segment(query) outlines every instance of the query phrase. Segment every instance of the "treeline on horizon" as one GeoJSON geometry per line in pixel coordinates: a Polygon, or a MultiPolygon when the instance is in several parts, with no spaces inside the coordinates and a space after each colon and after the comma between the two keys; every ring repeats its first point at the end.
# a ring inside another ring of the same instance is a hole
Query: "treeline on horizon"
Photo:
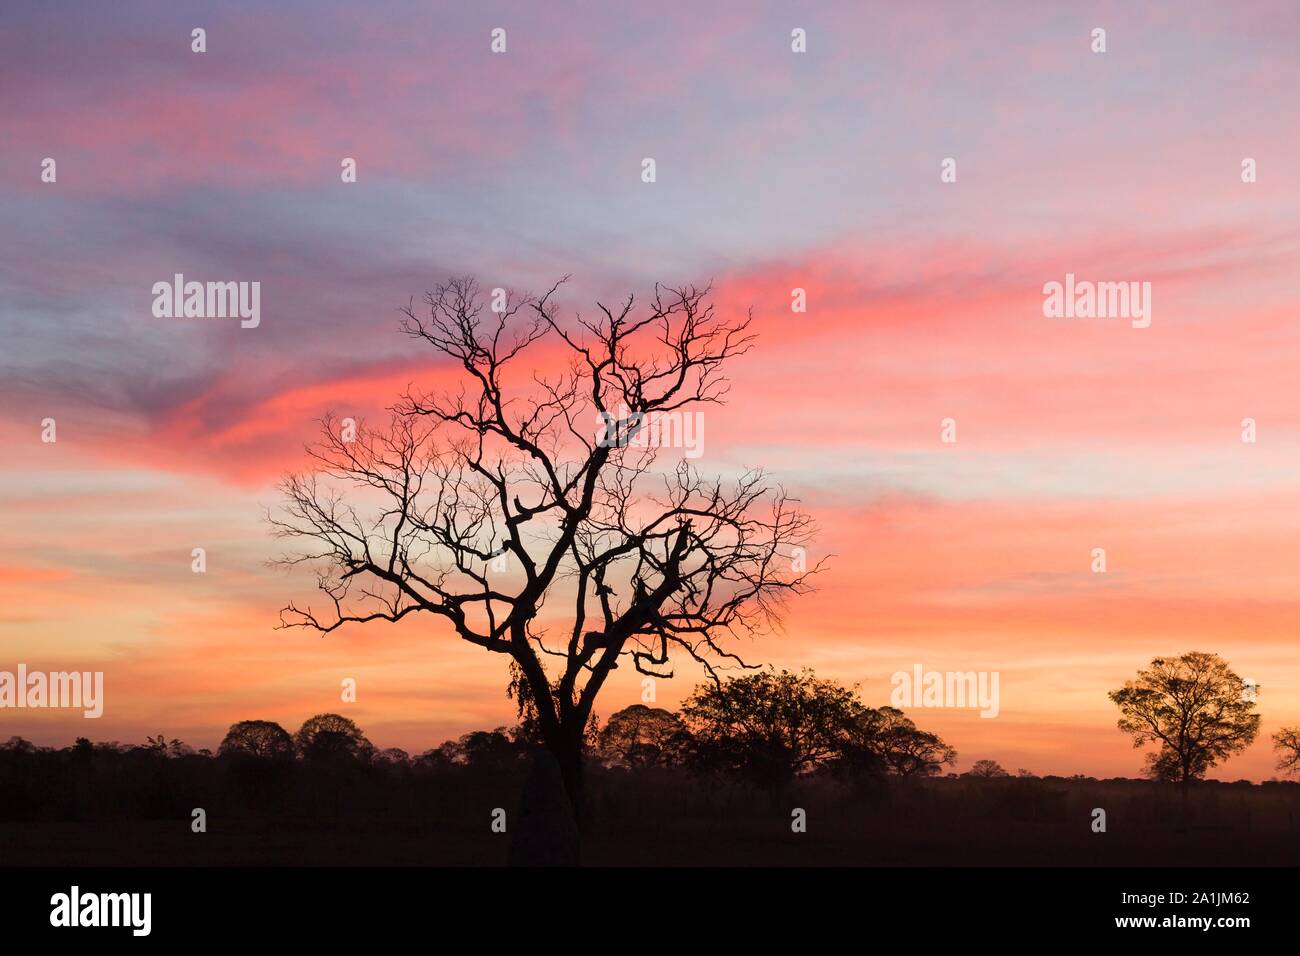
{"type": "MultiPolygon", "coordinates": [[[[236,816],[289,814],[310,817],[418,814],[459,802],[505,804],[517,796],[540,738],[525,712],[517,725],[468,733],[414,756],[398,748],[378,749],[350,718],[328,712],[311,717],[293,734],[272,721],[246,720],[233,724],[215,753],[158,734],[140,745],[93,743],[84,737],[63,749],[39,747],[17,736],[0,745],[0,819],[156,818],[186,816],[197,806],[236,816]]],[[[627,798],[638,787],[707,793],[722,786],[778,803],[795,785],[828,787],[853,799],[872,798],[894,784],[943,776],[975,781],[1094,780],[1084,775],[1039,778],[1023,768],[1012,775],[993,760],[979,760],[964,774],[943,771],[957,762],[956,750],[893,707],[865,707],[852,689],[805,673],[758,673],[699,687],[677,712],[640,703],[617,711],[601,726],[593,719],[585,743],[595,811],[627,798]]]]}
{"type": "MultiPolygon", "coordinates": [[[[19,818],[51,811],[56,818],[93,816],[109,807],[130,807],[136,814],[169,816],[219,797],[232,806],[262,812],[282,810],[315,815],[346,811],[368,788],[387,793],[397,810],[405,790],[500,789],[504,795],[518,791],[533,754],[544,747],[536,725],[525,709],[515,726],[473,731],[418,754],[376,747],[353,720],[335,713],[315,714],[293,733],[271,720],[244,720],[232,725],[215,753],[160,734],[139,745],[93,743],[85,737],[62,749],[39,747],[17,736],[0,745],[0,817],[19,818]],[[92,791],[99,796],[89,803],[79,797],[92,791]]],[[[602,725],[593,717],[584,741],[588,774],[617,776],[661,774],[718,779],[759,790],[776,800],[794,781],[826,777],[857,788],[886,777],[933,776],[956,761],[956,750],[893,707],[869,708],[850,689],[810,674],[756,674],[702,687],[676,712],[639,703],[618,711],[602,725]],[[752,731],[737,733],[738,722],[752,731]]],[[[971,771],[975,776],[1005,773],[988,760],[971,771]]]]}

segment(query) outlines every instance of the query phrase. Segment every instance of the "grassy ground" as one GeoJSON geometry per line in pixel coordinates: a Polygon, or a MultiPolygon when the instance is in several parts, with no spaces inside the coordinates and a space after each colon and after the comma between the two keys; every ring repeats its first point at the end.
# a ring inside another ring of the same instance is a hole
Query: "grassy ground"
{"type": "MultiPolygon", "coordinates": [[[[1300,785],[1205,785],[1194,788],[1185,805],[1178,789],[1135,781],[1048,780],[958,780],[896,781],[866,793],[824,784],[807,784],[775,799],[742,787],[704,786],[675,775],[611,775],[593,783],[590,821],[581,853],[587,865],[862,865],[1029,866],[1294,865],[1300,861],[1300,785]],[[791,832],[793,809],[806,811],[807,832],[791,832]],[[1106,810],[1106,833],[1092,832],[1096,808],[1106,810]]],[[[231,817],[209,811],[208,832],[192,834],[188,814],[168,819],[59,821],[49,819],[0,821],[0,862],[10,865],[499,865],[505,863],[510,835],[490,831],[492,804],[506,804],[508,825],[515,804],[480,788],[426,816],[408,811],[330,819],[231,817]]]]}

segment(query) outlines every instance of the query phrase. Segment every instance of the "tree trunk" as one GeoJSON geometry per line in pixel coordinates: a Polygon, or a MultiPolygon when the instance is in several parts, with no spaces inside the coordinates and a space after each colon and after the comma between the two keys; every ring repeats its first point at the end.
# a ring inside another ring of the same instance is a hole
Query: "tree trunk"
{"type": "Polygon", "coordinates": [[[1185,770],[1182,779],[1180,782],[1181,800],[1181,821],[1184,828],[1190,829],[1192,822],[1192,817],[1189,799],[1191,779],[1185,770]]]}
{"type": "Polygon", "coordinates": [[[565,792],[568,797],[575,821],[580,830],[585,829],[587,821],[584,779],[585,775],[584,758],[581,734],[566,733],[555,747],[550,748],[557,759],[565,792]]]}
{"type": "Polygon", "coordinates": [[[556,755],[548,748],[536,750],[521,797],[519,817],[509,851],[508,862],[513,866],[572,866],[580,863],[580,838],[556,755]]]}

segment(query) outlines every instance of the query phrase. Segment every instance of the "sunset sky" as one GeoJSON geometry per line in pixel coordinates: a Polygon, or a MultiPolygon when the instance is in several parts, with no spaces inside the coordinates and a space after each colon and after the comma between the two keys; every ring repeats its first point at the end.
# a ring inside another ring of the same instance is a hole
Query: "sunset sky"
{"type": "MultiPolygon", "coordinates": [[[[440,360],[397,333],[398,309],[451,275],[474,273],[483,285],[542,291],[565,273],[564,314],[666,284],[712,281],[723,313],[754,309],[758,346],[732,366],[730,404],[706,410],[703,470],[725,474],[760,464],[801,500],[822,529],[811,558],[833,555],[815,593],[792,602],[783,633],[739,649],[747,659],[857,684],[868,704],[886,704],[896,670],[999,671],[1002,713],[917,709],[909,715],[956,746],[962,771],[982,757],[1041,773],[1138,776],[1141,767],[1106,696],[1155,656],[1213,650],[1261,685],[1259,741],[1210,776],[1259,780],[1275,774],[1268,736],[1300,720],[1300,11],[1294,2],[1091,4],[652,3],[613,12],[601,3],[394,3],[382,15],[359,3],[9,3],[0,33],[0,669],[104,670],[108,702],[97,722],[66,711],[0,711],[0,732],[62,747],[79,735],[134,743],[156,732],[212,748],[236,719],[271,718],[292,730],[315,712],[345,712],[379,745],[421,751],[467,731],[513,723],[504,658],[457,642],[442,621],[413,618],[322,635],[276,628],[280,606],[310,597],[312,576],[265,566],[281,549],[263,520],[323,413],[374,417],[409,384],[435,381],[440,360]],[[261,321],[154,318],[151,287],[173,277],[261,282],[261,321]],[[1065,278],[1151,282],[1153,320],[1044,318],[1043,285],[1065,278]],[[358,680],[358,703],[339,702],[342,678],[358,680]],[[208,572],[191,574],[192,548],[207,549],[208,572]],[[494,27],[508,31],[505,55],[488,49],[494,27]],[[192,28],[207,30],[207,53],[190,52],[192,28]],[[794,287],[807,289],[808,313],[790,311],[794,287]],[[807,30],[807,53],[791,52],[791,29],[807,30]],[[956,158],[957,182],[939,181],[943,158],[956,158]],[[343,158],[357,159],[358,182],[341,182],[343,158]],[[1106,29],[1107,52],[1091,52],[1092,28],[1106,29]],[[657,182],[641,182],[642,158],[656,159],[657,182]],[[1242,159],[1256,160],[1259,181],[1242,183],[1242,159]],[[57,420],[57,443],[40,441],[44,418],[57,420]],[[957,442],[940,442],[943,419],[956,420],[957,442]],[[1091,573],[1096,548],[1106,548],[1108,573],[1091,573]],[[57,160],[57,182],[41,182],[44,158],[57,160]],[[1242,442],[1242,419],[1257,422],[1258,441],[1242,442]]],[[[636,676],[621,667],[596,706],[602,717],[641,698],[636,676]]],[[[657,700],[673,708],[704,675],[684,660],[657,700]]]]}

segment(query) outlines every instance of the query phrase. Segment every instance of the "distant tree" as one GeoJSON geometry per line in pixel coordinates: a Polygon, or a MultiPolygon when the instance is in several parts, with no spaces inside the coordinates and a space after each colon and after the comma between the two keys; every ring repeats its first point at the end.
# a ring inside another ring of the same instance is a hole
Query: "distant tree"
{"type": "Polygon", "coordinates": [[[1018,768],[1015,774],[1016,778],[1029,779],[1035,779],[1035,774],[1031,771],[1024,768],[1018,768]]]}
{"type": "Polygon", "coordinates": [[[975,762],[971,769],[964,776],[979,778],[999,778],[1011,776],[1002,766],[994,760],[984,759],[975,762]]]}
{"type": "Polygon", "coordinates": [[[35,745],[20,736],[12,736],[4,744],[0,744],[0,750],[24,754],[34,753],[37,749],[35,745]]]}
{"type": "Polygon", "coordinates": [[[797,777],[829,765],[842,754],[845,740],[864,709],[853,691],[834,682],[817,679],[810,670],[799,674],[762,672],[699,687],[681,708],[681,716],[693,737],[692,758],[698,767],[735,773],[769,789],[773,796],[797,777]]]}
{"type": "Polygon", "coordinates": [[[919,730],[913,721],[900,710],[887,706],[879,708],[863,708],[850,726],[844,761],[857,772],[874,771],[903,776],[930,776],[938,774],[944,765],[955,764],[958,753],[935,734],[919,730]]]}
{"type": "Polygon", "coordinates": [[[1290,775],[1300,772],[1300,727],[1283,727],[1272,736],[1273,748],[1278,751],[1279,759],[1277,769],[1290,775]]]}
{"type": "Polygon", "coordinates": [[[441,763],[467,766],[477,768],[497,768],[517,762],[524,748],[512,739],[504,726],[491,731],[475,731],[464,734],[458,740],[445,742],[436,751],[441,763]]]}
{"type": "Polygon", "coordinates": [[[294,736],[295,748],[305,759],[321,761],[344,759],[370,760],[376,750],[352,720],[337,714],[327,713],[310,717],[294,736]]]}
{"type": "Polygon", "coordinates": [[[599,734],[597,749],[603,760],[613,766],[632,768],[669,765],[678,761],[688,736],[685,726],[677,715],[665,709],[649,707],[643,704],[634,704],[612,715],[599,734]]]}
{"type": "Polygon", "coordinates": [[[232,724],[218,749],[220,756],[243,756],[261,759],[288,759],[294,757],[295,749],[293,738],[278,723],[262,720],[247,720],[232,724]]]}
{"type": "Polygon", "coordinates": [[[193,749],[178,739],[167,740],[165,735],[160,734],[155,737],[146,737],[146,743],[139,748],[140,749],[152,752],[164,757],[176,757],[185,756],[193,753],[193,749]]]}
{"type": "Polygon", "coordinates": [[[406,751],[400,748],[388,748],[376,754],[375,758],[375,762],[381,764],[394,767],[399,766],[407,766],[410,762],[410,756],[406,751]]]}
{"type": "Polygon", "coordinates": [[[484,766],[515,762],[519,756],[519,749],[510,738],[505,728],[500,727],[490,732],[477,731],[466,734],[460,740],[460,750],[464,757],[466,763],[472,766],[484,766]]]}
{"type": "Polygon", "coordinates": [[[445,770],[452,767],[453,763],[445,749],[450,741],[438,747],[429,749],[419,754],[412,762],[413,766],[426,770],[445,770]]]}
{"type": "Polygon", "coordinates": [[[1177,658],[1154,658],[1149,669],[1140,671],[1136,678],[1108,695],[1121,711],[1118,728],[1132,736],[1134,748],[1157,742],[1160,750],[1147,755],[1147,775],[1154,779],[1177,782],[1186,787],[1216,764],[1244,750],[1256,738],[1261,716],[1252,712],[1255,706],[1254,694],[1243,694],[1243,682],[1218,655],[1192,651],[1177,658]]]}

